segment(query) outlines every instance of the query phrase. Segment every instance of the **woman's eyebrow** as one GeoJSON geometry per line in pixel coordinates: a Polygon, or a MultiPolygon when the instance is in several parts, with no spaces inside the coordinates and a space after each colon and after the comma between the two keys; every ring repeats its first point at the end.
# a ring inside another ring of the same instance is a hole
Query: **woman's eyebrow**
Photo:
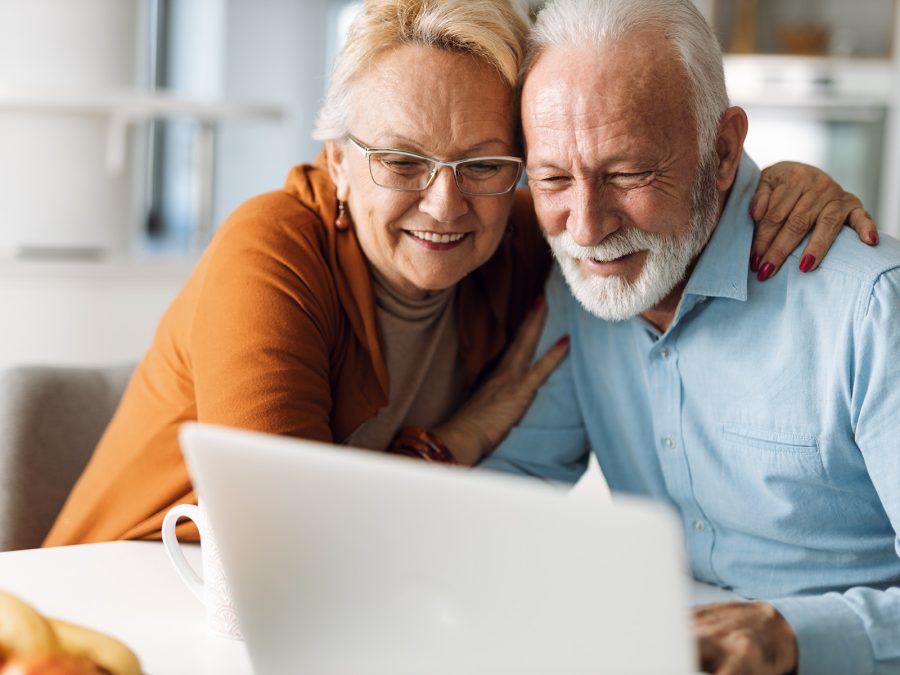
{"type": "MultiPolygon", "coordinates": [[[[391,134],[384,137],[386,140],[380,142],[372,146],[382,148],[400,146],[396,149],[405,149],[410,148],[412,151],[427,155],[432,151],[426,149],[417,141],[401,134],[391,134]]],[[[464,154],[469,154],[487,146],[495,146],[514,147],[514,143],[510,141],[497,138],[490,138],[479,141],[460,152],[464,154]]]]}

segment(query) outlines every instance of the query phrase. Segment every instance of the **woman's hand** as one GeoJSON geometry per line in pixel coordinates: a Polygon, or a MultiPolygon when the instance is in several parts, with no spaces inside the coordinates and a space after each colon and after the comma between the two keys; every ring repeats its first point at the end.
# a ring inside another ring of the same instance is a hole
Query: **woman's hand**
{"type": "Polygon", "coordinates": [[[540,359],[531,364],[547,312],[546,305],[540,297],[526,318],[497,368],[451,419],[436,429],[434,433],[453,454],[459,464],[471,466],[496,447],[525,413],[539,387],[565,356],[568,350],[568,336],[561,337],[540,359]]]}
{"type": "Polygon", "coordinates": [[[790,253],[796,248],[812,228],[812,234],[800,258],[800,271],[808,272],[816,268],[847,221],[863,242],[872,245],[878,244],[877,228],[859,199],[851,193],[845,191],[826,173],[812,166],[793,162],[781,162],[763,170],[760,182],[750,208],[750,215],[758,224],[753,242],[750,267],[761,282],[775,275],[790,253]]]}

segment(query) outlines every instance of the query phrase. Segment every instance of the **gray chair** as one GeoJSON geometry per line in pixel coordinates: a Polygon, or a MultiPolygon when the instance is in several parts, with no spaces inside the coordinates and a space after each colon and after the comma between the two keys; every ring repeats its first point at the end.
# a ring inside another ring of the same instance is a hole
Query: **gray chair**
{"type": "Polygon", "coordinates": [[[38,547],[48,532],[75,482],[81,473],[117,406],[135,365],[130,364],[101,368],[73,368],[38,366],[15,366],[0,371],[0,551],[38,547]]]}

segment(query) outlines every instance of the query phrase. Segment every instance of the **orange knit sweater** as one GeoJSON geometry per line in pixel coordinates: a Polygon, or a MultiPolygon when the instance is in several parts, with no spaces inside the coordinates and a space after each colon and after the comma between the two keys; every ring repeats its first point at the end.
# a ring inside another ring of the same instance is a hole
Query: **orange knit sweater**
{"type": "MultiPolygon", "coordinates": [[[[353,231],[335,229],[336,189],[320,164],[294,167],[283,189],[248,200],[221,226],[187,282],[160,321],[152,346],[136,369],[116,413],[47,538],[45,546],[120,539],[159,538],[163,516],[175,503],[197,502],[176,437],[181,422],[198,421],[326,441],[341,441],[388,402],[388,376],[378,338],[373,295],[367,265],[353,231]]],[[[492,259],[460,282],[457,304],[460,346],[468,383],[474,384],[503,350],[542,287],[550,264],[549,253],[537,227],[529,194],[522,192],[516,196],[510,230],[492,259]]],[[[179,525],[179,536],[198,537],[190,522],[179,525]]]]}

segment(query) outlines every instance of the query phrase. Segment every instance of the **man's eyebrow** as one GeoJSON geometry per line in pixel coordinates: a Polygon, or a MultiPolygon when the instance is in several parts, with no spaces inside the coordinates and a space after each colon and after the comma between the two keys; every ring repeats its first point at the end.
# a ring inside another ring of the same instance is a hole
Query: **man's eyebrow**
{"type": "MultiPolygon", "coordinates": [[[[659,165],[659,160],[644,155],[628,154],[619,154],[604,158],[602,165],[604,170],[611,170],[618,165],[641,166],[645,166],[648,171],[659,165]]],[[[526,171],[530,170],[547,169],[565,172],[570,172],[574,170],[571,166],[562,166],[550,159],[542,159],[532,160],[526,156],[526,171]]],[[[594,170],[602,170],[598,168],[594,170]]]]}
{"type": "Polygon", "coordinates": [[[567,169],[550,160],[540,160],[532,161],[526,157],[526,170],[545,169],[550,169],[560,171],[566,171],[567,169]]]}

